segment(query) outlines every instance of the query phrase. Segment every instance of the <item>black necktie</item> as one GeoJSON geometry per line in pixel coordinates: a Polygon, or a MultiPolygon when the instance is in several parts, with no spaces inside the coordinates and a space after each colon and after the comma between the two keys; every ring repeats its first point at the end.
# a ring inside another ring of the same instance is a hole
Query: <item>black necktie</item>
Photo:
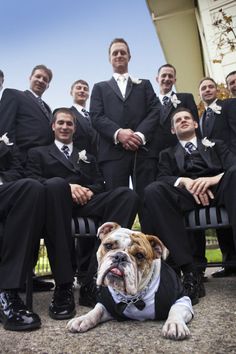
{"type": "Polygon", "coordinates": [[[45,105],[42,99],[40,98],[42,97],[37,97],[37,99],[42,110],[48,118],[50,118],[50,114],[46,107],[45,106],[45,105]]]}
{"type": "Polygon", "coordinates": [[[185,145],[185,148],[189,154],[192,154],[192,152],[197,150],[196,146],[191,142],[187,142],[185,145]]]}
{"type": "Polygon", "coordinates": [[[209,120],[211,117],[213,112],[211,108],[209,106],[205,111],[202,118],[202,133],[203,137],[206,136],[207,136],[209,120]]]}
{"type": "Polygon", "coordinates": [[[63,145],[61,149],[67,159],[69,159],[70,155],[70,150],[68,146],[67,145],[63,145]]]}
{"type": "Polygon", "coordinates": [[[167,105],[169,101],[169,97],[168,96],[164,96],[162,100],[164,106],[166,106],[167,105]]]}
{"type": "Polygon", "coordinates": [[[88,111],[86,111],[83,107],[82,110],[81,110],[85,118],[86,117],[88,120],[90,117],[88,111]]]}

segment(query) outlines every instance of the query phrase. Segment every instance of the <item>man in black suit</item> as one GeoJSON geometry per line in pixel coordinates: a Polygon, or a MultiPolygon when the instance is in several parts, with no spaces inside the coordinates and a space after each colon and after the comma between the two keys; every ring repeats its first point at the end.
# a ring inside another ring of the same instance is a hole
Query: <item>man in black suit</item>
{"type": "Polygon", "coordinates": [[[119,186],[129,186],[129,179],[132,178],[133,186],[139,195],[142,196],[144,187],[154,180],[157,166],[155,152],[153,148],[154,138],[154,132],[156,128],[159,117],[159,103],[149,80],[133,78],[128,74],[128,64],[131,57],[129,47],[126,41],[121,38],[116,38],[111,43],[109,49],[109,60],[113,68],[114,75],[110,80],[101,82],[94,85],[91,96],[90,113],[93,126],[99,134],[98,161],[105,179],[107,190],[113,189],[119,186]]]}
{"type": "Polygon", "coordinates": [[[176,70],[174,66],[170,64],[164,64],[158,69],[158,73],[156,79],[159,86],[159,93],[158,97],[161,104],[161,117],[158,123],[158,125],[155,131],[156,143],[156,152],[159,157],[159,152],[168,147],[176,145],[177,141],[176,135],[171,134],[171,120],[170,118],[175,109],[182,107],[188,108],[192,113],[196,121],[199,122],[198,112],[197,107],[195,103],[193,95],[190,93],[174,93],[173,87],[176,81],[176,70]]]}
{"type": "Polygon", "coordinates": [[[1,99],[3,91],[3,86],[4,78],[4,74],[2,70],[0,70],[0,102],[1,100],[1,99]]]}
{"type": "Polygon", "coordinates": [[[79,149],[86,149],[86,151],[96,156],[97,152],[97,133],[93,128],[91,122],[89,113],[86,109],[86,102],[89,97],[89,87],[88,83],[84,80],[81,79],[74,82],[71,87],[71,95],[73,99],[73,106],[70,108],[76,117],[76,130],[73,137],[73,142],[75,146],[79,149]]]}
{"type": "Polygon", "coordinates": [[[32,71],[29,80],[30,82],[30,86],[29,90],[23,91],[12,89],[5,89],[3,93],[0,108],[0,134],[8,132],[9,139],[17,145],[20,151],[22,160],[24,164],[28,148],[48,144],[53,140],[51,129],[49,129],[52,116],[50,108],[41,98],[43,94],[48,87],[52,78],[52,71],[43,65],[37,65],[32,71]]]}
{"type": "MultiPolygon", "coordinates": [[[[199,88],[199,94],[205,106],[205,110],[200,120],[200,125],[202,137],[206,137],[209,139],[222,139],[224,142],[233,153],[236,154],[236,99],[231,99],[221,100],[217,99],[217,84],[211,77],[205,77],[200,81],[199,88]]],[[[224,230],[217,230],[217,235],[224,261],[236,261],[236,253],[234,245],[232,232],[229,228],[224,230]]],[[[218,277],[231,276],[232,274],[236,274],[236,267],[226,267],[212,274],[213,277],[218,277]]]]}
{"type": "Polygon", "coordinates": [[[8,138],[5,133],[0,139],[0,210],[1,232],[0,239],[1,243],[0,260],[0,321],[6,330],[20,331],[25,330],[32,330],[40,327],[41,323],[39,316],[28,309],[18,295],[18,289],[22,287],[25,280],[29,265],[31,261],[33,246],[38,240],[40,231],[44,223],[45,193],[43,186],[37,181],[27,178],[23,178],[24,172],[19,162],[19,154],[16,148],[10,144],[8,138]]]}
{"type": "Polygon", "coordinates": [[[236,243],[236,226],[233,224],[236,216],[236,197],[235,193],[236,177],[236,158],[221,141],[211,142],[212,141],[201,142],[196,136],[195,130],[198,126],[190,111],[183,108],[179,108],[174,113],[172,119],[172,133],[177,135],[179,141],[177,145],[164,150],[160,153],[158,180],[145,188],[142,227],[143,232],[158,235],[167,247],[176,264],[180,266],[183,272],[183,284],[186,291],[194,303],[198,302],[199,292],[199,281],[193,260],[189,239],[185,229],[183,217],[183,212],[195,208],[196,206],[214,204],[225,206],[232,224],[235,240],[236,243]]]}
{"type": "MultiPolygon", "coordinates": [[[[17,145],[23,165],[25,164],[26,156],[29,149],[33,147],[48,144],[53,141],[53,135],[50,127],[52,115],[49,107],[41,98],[46,89],[48,88],[52,78],[52,71],[44,65],[36,65],[32,71],[29,80],[30,85],[29,90],[23,91],[12,89],[5,89],[3,93],[0,108],[0,134],[8,132],[9,139],[17,145]]],[[[53,286],[53,282],[46,282],[39,278],[35,277],[33,279],[33,289],[36,291],[49,291],[53,286]]],[[[38,246],[35,252],[35,266],[38,258],[38,246]]]]}
{"type": "Polygon", "coordinates": [[[226,77],[226,81],[227,87],[230,93],[232,98],[236,98],[236,71],[233,71],[229,73],[226,77]]]}
{"type": "MultiPolygon", "coordinates": [[[[62,108],[55,111],[52,127],[55,137],[55,142],[47,146],[36,148],[30,150],[27,166],[28,175],[44,183],[46,190],[46,225],[45,238],[52,271],[55,278],[56,287],[49,311],[50,316],[55,319],[71,318],[74,314],[75,310],[72,288],[74,273],[71,256],[73,243],[71,235],[71,225],[72,211],[81,216],[90,216],[99,218],[103,222],[112,220],[126,227],[131,228],[138,209],[138,197],[135,192],[126,187],[121,187],[109,192],[104,192],[104,181],[98,170],[95,158],[84,150],[80,152],[72,143],[76,119],[70,109],[62,108]]],[[[89,288],[86,284],[86,289],[83,289],[84,304],[89,295],[89,288]]]]}

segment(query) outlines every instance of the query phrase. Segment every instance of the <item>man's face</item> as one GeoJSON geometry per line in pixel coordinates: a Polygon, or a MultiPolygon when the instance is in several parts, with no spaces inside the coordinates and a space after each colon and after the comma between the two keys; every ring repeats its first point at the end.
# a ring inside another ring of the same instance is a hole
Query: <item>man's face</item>
{"type": "Polygon", "coordinates": [[[195,130],[198,126],[197,122],[195,121],[190,113],[186,111],[183,111],[176,113],[173,118],[171,130],[172,134],[176,134],[179,140],[185,140],[190,139],[195,136],[195,130]]]}
{"type": "Polygon", "coordinates": [[[63,143],[64,144],[68,144],[72,142],[73,135],[75,131],[75,125],[73,117],[69,114],[63,113],[58,113],[56,119],[56,121],[52,124],[52,128],[54,132],[55,138],[57,140],[63,143]]]}
{"type": "Polygon", "coordinates": [[[86,102],[89,97],[89,89],[87,85],[80,83],[76,83],[78,84],[75,84],[71,91],[71,95],[73,98],[73,102],[82,106],[85,107],[86,102]]]}
{"type": "Polygon", "coordinates": [[[174,69],[170,67],[163,67],[160,71],[156,79],[156,80],[159,85],[161,94],[165,94],[172,90],[172,88],[176,81],[176,77],[174,69]]]}
{"type": "Polygon", "coordinates": [[[227,81],[227,87],[230,92],[232,96],[232,97],[236,98],[236,74],[233,74],[228,77],[226,83],[227,81]]]}
{"type": "Polygon", "coordinates": [[[210,80],[204,80],[201,84],[199,88],[199,94],[203,102],[209,105],[217,98],[217,88],[215,84],[210,80]]]}
{"type": "Polygon", "coordinates": [[[48,75],[45,71],[41,69],[37,69],[30,77],[30,89],[37,95],[41,97],[45,91],[49,86],[49,84],[50,80],[48,75]]]}
{"type": "Polygon", "coordinates": [[[129,56],[128,51],[126,45],[123,43],[119,43],[119,42],[113,44],[110,49],[109,60],[113,68],[114,73],[118,73],[122,74],[128,72],[128,63],[130,59],[130,54],[129,56]]]}

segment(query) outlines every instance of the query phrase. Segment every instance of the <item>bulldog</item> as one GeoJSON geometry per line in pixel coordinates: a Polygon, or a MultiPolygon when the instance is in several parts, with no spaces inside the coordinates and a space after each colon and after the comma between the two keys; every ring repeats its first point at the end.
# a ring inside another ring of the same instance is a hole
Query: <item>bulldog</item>
{"type": "Polygon", "coordinates": [[[102,225],[98,230],[98,235],[101,241],[100,245],[97,252],[98,266],[97,285],[100,289],[98,302],[93,310],[82,316],[74,318],[68,322],[67,329],[71,332],[84,332],[94,327],[98,324],[109,320],[116,319],[120,321],[132,319],[135,320],[166,320],[162,329],[162,335],[170,339],[181,340],[186,338],[191,334],[186,324],[193,318],[193,311],[190,297],[184,296],[182,285],[177,275],[161,258],[166,256],[167,250],[159,239],[155,236],[147,235],[124,228],[114,222],[109,222],[102,225]]]}

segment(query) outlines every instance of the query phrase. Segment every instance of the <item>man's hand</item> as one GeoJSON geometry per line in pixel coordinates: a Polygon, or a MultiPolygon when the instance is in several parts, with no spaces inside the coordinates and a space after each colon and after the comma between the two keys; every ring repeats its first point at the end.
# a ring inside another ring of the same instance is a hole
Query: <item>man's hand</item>
{"type": "Polygon", "coordinates": [[[117,138],[118,140],[122,145],[124,149],[134,151],[138,150],[138,149],[142,144],[142,139],[130,129],[120,129],[120,130],[117,135],[117,138]]]}
{"type": "Polygon", "coordinates": [[[88,188],[86,187],[82,187],[81,185],[75,184],[70,184],[72,198],[74,202],[81,205],[85,205],[92,197],[94,193],[88,188]]]}
{"type": "Polygon", "coordinates": [[[223,175],[224,174],[220,174],[215,176],[209,177],[202,177],[195,179],[191,189],[191,191],[193,194],[197,194],[197,195],[206,193],[206,192],[210,187],[218,184],[223,175]]]}
{"type": "Polygon", "coordinates": [[[214,199],[214,196],[210,189],[206,189],[203,193],[203,191],[200,193],[196,193],[195,184],[198,185],[198,183],[196,182],[198,179],[195,180],[190,178],[184,177],[182,177],[180,181],[179,187],[180,186],[181,186],[187,189],[189,193],[191,193],[193,196],[197,204],[205,206],[209,205],[210,199],[214,199]]]}

